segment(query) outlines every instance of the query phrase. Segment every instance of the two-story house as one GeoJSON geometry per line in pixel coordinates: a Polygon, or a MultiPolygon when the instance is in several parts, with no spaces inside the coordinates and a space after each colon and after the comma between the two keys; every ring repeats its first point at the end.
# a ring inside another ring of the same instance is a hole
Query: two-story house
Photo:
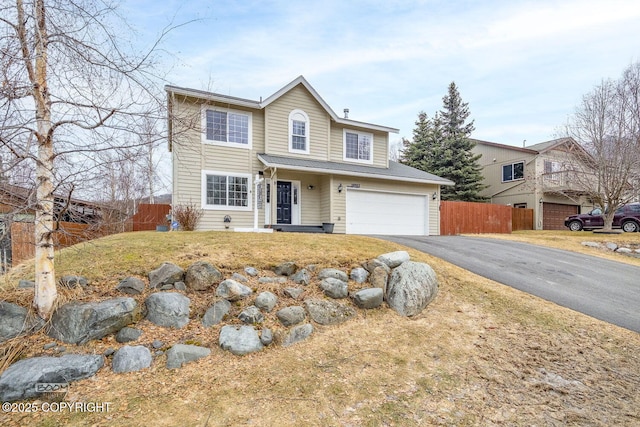
{"type": "Polygon", "coordinates": [[[488,185],[481,195],[489,197],[491,203],[510,205],[517,208],[528,208],[534,210],[534,229],[561,230],[565,229],[564,220],[566,216],[591,210],[593,205],[585,190],[588,166],[583,163],[589,156],[573,138],[561,138],[525,147],[512,146],[491,142],[477,140],[473,153],[482,155],[480,162],[483,169],[484,183],[488,185]]]}
{"type": "Polygon", "coordinates": [[[169,112],[169,149],[172,153],[173,175],[173,205],[193,204],[204,211],[197,229],[204,230],[238,229],[316,230],[323,226],[336,233],[430,235],[439,234],[439,190],[441,185],[452,185],[452,181],[389,160],[389,135],[399,131],[390,127],[356,121],[348,118],[348,109],[343,117],[338,116],[304,78],[300,76],[264,100],[251,100],[191,89],[167,86],[169,112]]]}

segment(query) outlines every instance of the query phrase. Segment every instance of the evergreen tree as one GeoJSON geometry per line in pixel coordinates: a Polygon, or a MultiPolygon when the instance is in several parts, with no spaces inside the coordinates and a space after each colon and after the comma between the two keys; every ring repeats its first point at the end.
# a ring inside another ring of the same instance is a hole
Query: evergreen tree
{"type": "Polygon", "coordinates": [[[488,199],[478,194],[487,186],[482,184],[483,177],[478,161],[482,155],[474,155],[471,151],[476,144],[469,138],[474,129],[473,122],[465,123],[470,115],[468,104],[463,103],[455,83],[453,81],[448,88],[448,93],[443,99],[443,108],[431,121],[423,111],[419,114],[413,134],[413,141],[404,140],[403,163],[448,179],[454,182],[455,186],[442,186],[441,193],[442,200],[479,201],[485,201],[488,199]]]}

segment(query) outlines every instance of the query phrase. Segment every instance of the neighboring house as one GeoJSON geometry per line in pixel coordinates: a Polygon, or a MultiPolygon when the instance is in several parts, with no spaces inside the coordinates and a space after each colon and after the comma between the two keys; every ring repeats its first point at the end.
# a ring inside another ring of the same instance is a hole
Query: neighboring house
{"type": "Polygon", "coordinates": [[[439,235],[439,186],[454,184],[445,179],[389,160],[389,134],[399,132],[394,128],[351,120],[345,109],[345,117],[339,117],[301,75],[265,100],[249,100],[191,89],[166,86],[170,113],[169,126],[169,149],[172,153],[173,173],[173,205],[194,205],[205,211],[198,225],[199,230],[258,229],[270,228],[278,230],[319,231],[323,224],[335,233],[439,235]]]}
{"type": "Polygon", "coordinates": [[[593,208],[593,204],[587,197],[583,184],[585,167],[581,162],[585,157],[585,153],[580,145],[571,138],[562,138],[525,147],[519,147],[478,140],[473,152],[482,155],[480,163],[483,168],[484,183],[489,187],[481,194],[490,197],[491,203],[509,205],[518,208],[534,209],[534,229],[557,230],[567,229],[564,225],[564,218],[569,215],[586,212],[593,208]]]}

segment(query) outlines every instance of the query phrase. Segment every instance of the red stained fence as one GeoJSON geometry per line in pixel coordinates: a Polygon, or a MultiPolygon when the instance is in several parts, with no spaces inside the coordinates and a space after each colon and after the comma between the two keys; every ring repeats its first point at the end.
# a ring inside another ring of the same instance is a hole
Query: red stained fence
{"type": "Polygon", "coordinates": [[[508,234],[515,230],[533,229],[533,210],[514,208],[510,206],[493,204],[453,201],[442,201],[440,205],[440,235],[474,234],[487,233],[504,233],[508,234]]]}
{"type": "Polygon", "coordinates": [[[137,212],[131,219],[132,225],[132,231],[142,231],[155,230],[158,225],[168,226],[167,216],[172,206],[168,204],[139,204],[137,212]]]}

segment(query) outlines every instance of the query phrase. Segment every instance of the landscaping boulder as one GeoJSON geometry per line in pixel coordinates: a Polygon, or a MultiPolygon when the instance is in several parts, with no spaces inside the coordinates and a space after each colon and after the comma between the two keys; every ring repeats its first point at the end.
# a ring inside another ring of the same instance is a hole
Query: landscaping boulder
{"type": "Polygon", "coordinates": [[[369,275],[369,272],[365,269],[361,267],[359,267],[351,270],[350,275],[351,280],[355,281],[357,283],[362,283],[366,282],[369,275]]]}
{"type": "Polygon", "coordinates": [[[253,305],[246,308],[242,311],[238,317],[243,323],[250,324],[255,324],[260,323],[264,321],[264,316],[256,306],[253,305]]]}
{"type": "Polygon", "coordinates": [[[114,353],[112,364],[112,368],[113,372],[118,373],[138,371],[142,369],[148,368],[151,366],[152,358],[150,350],[143,346],[124,346],[114,353]]]}
{"type": "Polygon", "coordinates": [[[276,315],[280,321],[284,326],[290,326],[298,324],[305,320],[306,316],[306,312],[304,308],[300,306],[290,306],[282,309],[277,312],[276,315]]]}
{"type": "Polygon", "coordinates": [[[261,277],[258,279],[258,283],[263,284],[280,284],[285,283],[289,280],[285,277],[261,277]]]}
{"type": "Polygon", "coordinates": [[[321,280],[329,278],[336,279],[340,280],[344,282],[348,282],[348,277],[346,273],[340,270],[331,268],[327,268],[322,270],[318,273],[318,279],[321,280]]]}
{"type": "Polygon", "coordinates": [[[211,351],[209,348],[194,345],[180,344],[176,344],[169,349],[166,353],[167,357],[166,367],[169,369],[173,369],[180,368],[185,363],[199,359],[210,355],[211,351]]]}
{"type": "Polygon", "coordinates": [[[287,296],[294,299],[298,299],[303,292],[304,294],[304,289],[296,288],[292,287],[288,287],[283,289],[283,293],[287,296]]]}
{"type": "Polygon", "coordinates": [[[36,357],[19,360],[7,368],[0,377],[0,401],[8,402],[36,397],[40,394],[36,389],[36,383],[68,383],[93,376],[104,365],[104,359],[102,355],[86,355],[70,354],[59,357],[36,357]]]}
{"type": "Polygon", "coordinates": [[[184,277],[185,273],[183,269],[172,263],[168,262],[164,262],[161,266],[156,269],[149,272],[149,281],[151,289],[160,288],[164,285],[172,285],[177,282],[184,281],[184,277]]]}
{"type": "Polygon", "coordinates": [[[236,355],[241,355],[261,351],[264,347],[257,332],[253,326],[245,325],[243,326],[227,325],[222,327],[219,338],[219,344],[223,350],[227,350],[236,355]]]}
{"type": "Polygon", "coordinates": [[[336,301],[317,299],[307,299],[304,303],[307,311],[312,319],[317,323],[323,325],[333,325],[342,323],[352,318],[356,315],[356,311],[351,306],[341,304],[336,301]]]}
{"type": "Polygon", "coordinates": [[[259,273],[257,269],[253,267],[245,267],[244,272],[250,276],[254,277],[258,275],[259,273]]]}
{"type": "Polygon", "coordinates": [[[235,280],[239,282],[244,283],[248,282],[248,278],[238,273],[233,273],[231,277],[231,279],[235,280]]]}
{"type": "Polygon", "coordinates": [[[146,318],[151,322],[159,326],[181,328],[185,326],[189,321],[189,309],[190,299],[182,294],[173,292],[160,292],[150,295],[145,301],[147,309],[147,314],[146,318]]]}
{"type": "Polygon", "coordinates": [[[224,300],[220,300],[213,304],[205,313],[202,319],[203,326],[209,327],[220,323],[229,312],[231,305],[230,301],[224,300]]]}
{"type": "Polygon", "coordinates": [[[388,268],[387,264],[386,264],[377,258],[375,258],[370,260],[363,263],[362,264],[363,267],[370,273],[372,273],[375,268],[382,266],[384,266],[388,268]]]}
{"type": "Polygon", "coordinates": [[[227,279],[222,282],[218,286],[216,290],[216,296],[226,299],[230,301],[237,301],[250,296],[253,292],[250,288],[236,281],[231,279],[227,279]]]}
{"type": "Polygon", "coordinates": [[[86,287],[89,283],[87,279],[81,276],[70,275],[66,275],[61,277],[59,281],[60,285],[71,289],[79,287],[86,287]]]}
{"type": "Polygon", "coordinates": [[[116,341],[119,343],[123,343],[138,340],[142,334],[142,330],[135,328],[127,327],[123,327],[116,335],[116,341]]]}
{"type": "Polygon", "coordinates": [[[265,346],[269,346],[273,341],[273,334],[270,328],[264,328],[261,333],[260,335],[260,339],[261,343],[265,346]]]}
{"type": "Polygon", "coordinates": [[[282,343],[282,347],[287,347],[291,345],[304,340],[308,338],[312,334],[313,330],[313,326],[309,323],[293,327],[283,338],[282,343]]]}
{"type": "Polygon", "coordinates": [[[220,283],[223,279],[222,273],[209,263],[205,261],[198,261],[188,267],[185,276],[184,282],[187,288],[192,290],[199,291],[207,290],[212,287],[220,283]]]}
{"type": "Polygon", "coordinates": [[[277,303],[278,299],[276,295],[268,291],[259,293],[254,303],[255,306],[264,311],[269,312],[274,308],[277,303]]]}
{"type": "Polygon", "coordinates": [[[20,289],[24,289],[35,288],[35,281],[21,279],[20,281],[19,279],[18,288],[20,289]]]}
{"type": "Polygon", "coordinates": [[[59,307],[54,313],[49,326],[48,335],[53,338],[60,340],[66,343],[83,344],[93,339],[100,339],[109,334],[117,332],[124,327],[137,321],[140,314],[140,308],[135,300],[129,297],[121,297],[98,302],[90,302],[86,303],[72,302],[59,307]]]}
{"type": "Polygon", "coordinates": [[[353,297],[354,302],[359,308],[366,309],[370,309],[379,307],[383,302],[383,290],[379,288],[366,288],[368,289],[363,289],[355,293],[353,297]]]}
{"type": "Polygon", "coordinates": [[[398,313],[404,316],[413,316],[419,314],[436,296],[438,289],[438,282],[434,271],[429,265],[422,263],[407,261],[392,271],[389,281],[386,293],[386,300],[390,307],[398,313]]]}
{"type": "Polygon", "coordinates": [[[132,295],[139,295],[144,291],[145,287],[145,283],[141,279],[134,277],[128,277],[120,281],[116,289],[124,293],[132,295]]]}
{"type": "Polygon", "coordinates": [[[291,277],[292,281],[297,284],[307,285],[309,284],[311,279],[309,271],[306,269],[302,269],[298,271],[291,277]]]}
{"type": "Polygon", "coordinates": [[[276,275],[283,276],[290,276],[294,274],[297,270],[297,265],[293,262],[285,262],[275,267],[274,271],[276,275]]]}
{"type": "Polygon", "coordinates": [[[374,267],[369,277],[369,282],[372,287],[379,288],[383,290],[383,296],[386,292],[389,277],[391,273],[391,269],[385,264],[374,267]]]}
{"type": "Polygon", "coordinates": [[[346,298],[348,295],[348,287],[346,282],[338,279],[329,277],[322,280],[320,286],[323,291],[325,295],[335,299],[346,298]]]}
{"type": "Polygon", "coordinates": [[[392,269],[397,267],[403,263],[410,260],[410,257],[407,251],[395,251],[378,256],[378,259],[388,266],[392,269]]]}
{"type": "Polygon", "coordinates": [[[35,315],[30,315],[27,309],[18,305],[4,301],[0,301],[0,343],[17,336],[35,330],[41,329],[44,325],[44,321],[35,315]]]}

